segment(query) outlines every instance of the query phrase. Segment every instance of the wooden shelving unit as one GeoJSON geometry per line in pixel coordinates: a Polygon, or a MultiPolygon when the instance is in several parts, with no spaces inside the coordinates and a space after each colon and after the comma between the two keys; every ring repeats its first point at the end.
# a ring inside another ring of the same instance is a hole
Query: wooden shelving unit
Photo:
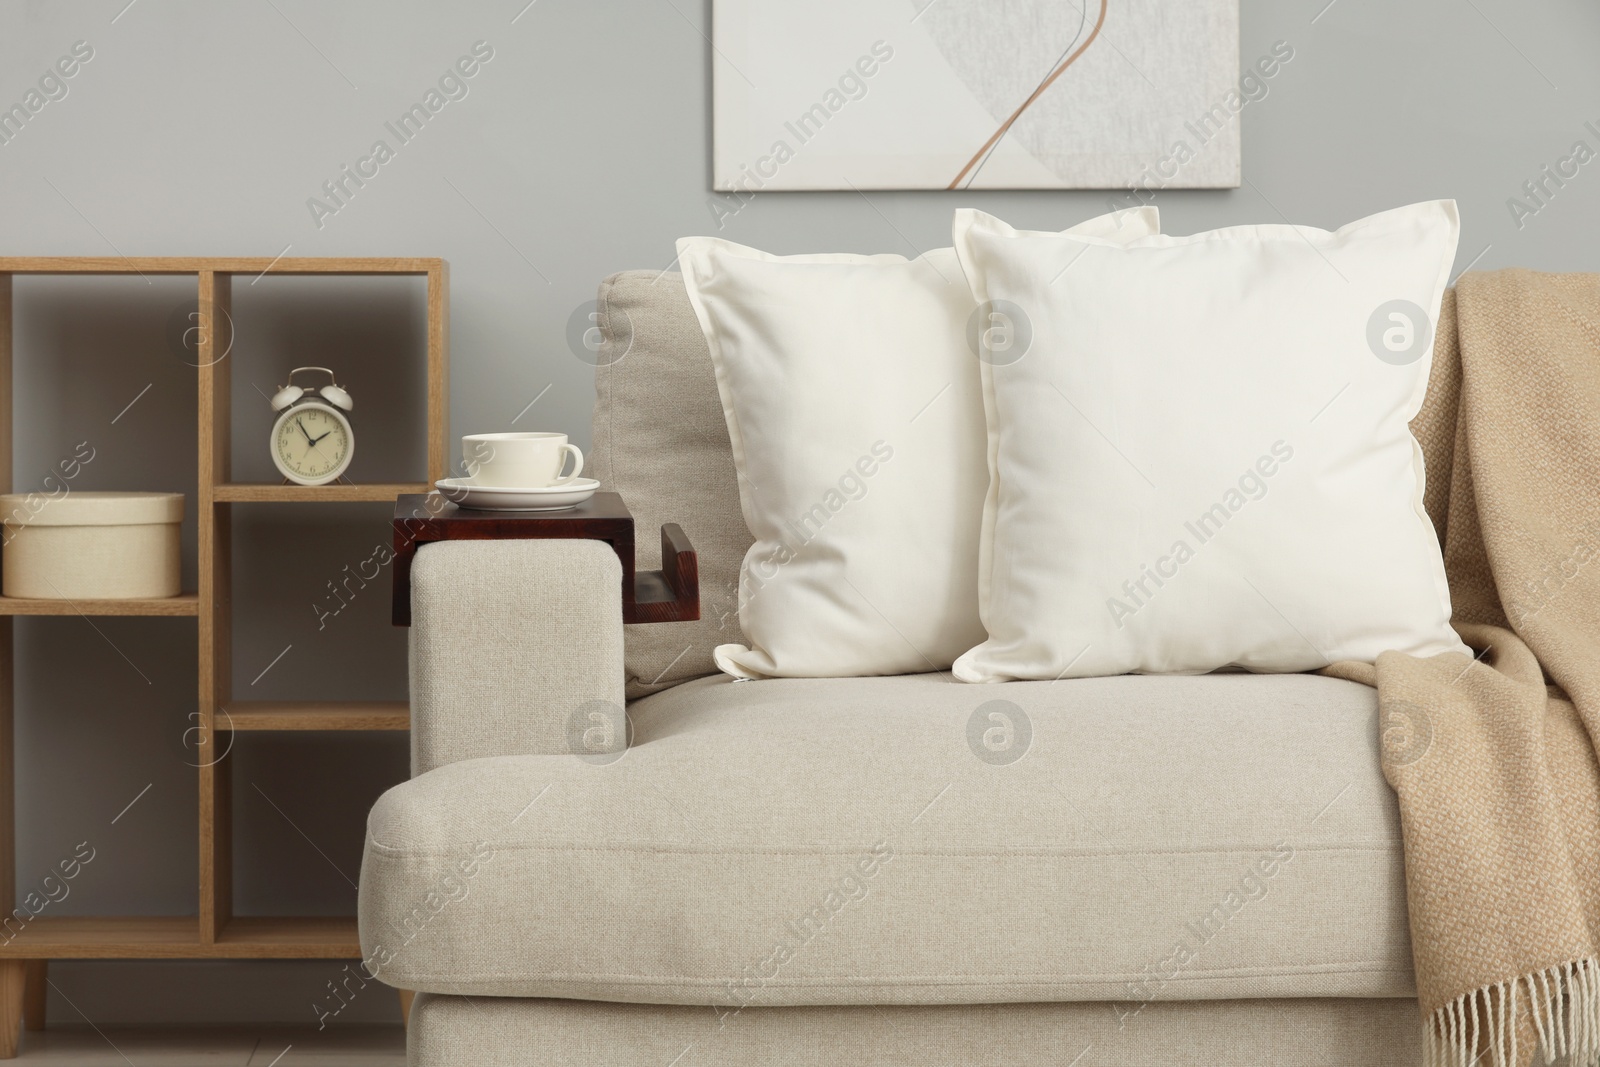
{"type": "Polygon", "coordinates": [[[16,906],[13,710],[13,617],[20,615],[193,616],[197,621],[200,733],[198,781],[199,913],[191,916],[118,917],[39,916],[0,947],[0,1057],[15,1055],[24,1002],[42,1004],[43,961],[54,959],[359,958],[355,917],[245,917],[233,915],[230,751],[232,731],[406,730],[410,716],[405,703],[234,701],[231,656],[231,520],[233,507],[323,502],[389,502],[401,494],[424,492],[447,471],[448,264],[439,259],[175,258],[0,258],[0,491],[11,491],[13,277],[17,275],[194,275],[202,326],[198,355],[198,590],[171,599],[62,601],[0,597],[0,887],[4,915],[16,906]],[[413,275],[427,278],[427,481],[390,484],[339,484],[317,487],[232,482],[231,401],[232,286],[235,277],[267,275],[413,275]]]}

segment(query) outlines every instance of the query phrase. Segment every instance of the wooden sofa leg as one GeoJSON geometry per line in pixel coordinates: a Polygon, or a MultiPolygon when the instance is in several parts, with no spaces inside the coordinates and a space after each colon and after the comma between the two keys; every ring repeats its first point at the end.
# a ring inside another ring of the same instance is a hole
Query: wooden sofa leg
{"type": "Polygon", "coordinates": [[[26,962],[21,959],[2,959],[0,963],[0,1059],[15,1058],[18,1054],[22,1027],[26,962]]]}
{"type": "Polygon", "coordinates": [[[23,1011],[23,1023],[26,1031],[42,1031],[46,1029],[47,977],[47,960],[27,960],[25,971],[23,1011]]]}
{"type": "Polygon", "coordinates": [[[413,1000],[415,996],[415,992],[410,990],[401,989],[397,989],[402,1017],[402,1022],[403,1026],[408,1026],[413,1000]]]}

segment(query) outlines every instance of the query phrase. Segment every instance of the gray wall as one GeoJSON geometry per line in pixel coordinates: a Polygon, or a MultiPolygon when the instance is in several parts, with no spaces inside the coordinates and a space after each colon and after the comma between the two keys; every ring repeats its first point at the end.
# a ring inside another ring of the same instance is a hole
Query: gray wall
{"type": "MultiPolygon", "coordinates": [[[[0,146],[0,254],[431,255],[452,261],[452,430],[565,429],[586,446],[593,370],[568,349],[568,321],[612,270],[669,265],[676,236],[716,231],[709,190],[709,4],[704,0],[559,0],[429,3],[174,0],[12,1],[0,6],[0,104],[8,106],[80,39],[95,54],[14,141],[0,146]],[[469,88],[319,228],[305,204],[480,39],[495,50],[469,88]]],[[[1453,196],[1462,204],[1461,266],[1595,270],[1600,219],[1600,162],[1591,163],[1519,226],[1506,202],[1581,139],[1600,150],[1599,9],[1590,1],[1244,0],[1241,58],[1247,64],[1284,39],[1296,55],[1244,111],[1244,189],[1158,195],[1168,232],[1284,219],[1327,227],[1416,199],[1453,196]]],[[[61,913],[180,913],[194,908],[195,786],[184,736],[194,704],[193,623],[177,620],[51,620],[18,624],[20,881],[33,880],[85,838],[100,850],[61,913]],[[151,790],[113,826],[109,820],[148,783],[151,790]]],[[[19,283],[17,485],[30,488],[78,440],[99,448],[81,488],[194,488],[194,374],[168,350],[168,317],[189,298],[180,283],[132,278],[87,282],[41,279],[19,283]],[[111,418],[148,383],[152,389],[118,421],[111,418]]],[[[334,575],[385,536],[382,507],[239,508],[237,662],[240,685],[292,645],[251,695],[395,698],[403,695],[404,640],[386,626],[381,589],[318,631],[311,605],[334,575]]],[[[236,354],[238,478],[265,478],[266,393],[295,362],[332,361],[357,397],[358,478],[381,479],[415,470],[419,369],[416,294],[398,282],[326,288],[269,278],[239,299],[247,339],[236,354]]],[[[248,737],[238,749],[239,910],[258,913],[348,913],[366,805],[406,771],[402,737],[248,737]]],[[[947,243],[951,208],[976,205],[1026,227],[1061,228],[1103,208],[1108,193],[761,194],[719,232],[772,251],[916,251],[947,243]]],[[[311,1023],[312,1002],[338,965],[315,963],[63,964],[52,971],[58,986],[96,1023],[272,1019],[311,1023]]],[[[370,993],[336,1022],[394,1018],[393,998],[370,993]]],[[[53,993],[52,1019],[79,1021],[53,993]]]]}

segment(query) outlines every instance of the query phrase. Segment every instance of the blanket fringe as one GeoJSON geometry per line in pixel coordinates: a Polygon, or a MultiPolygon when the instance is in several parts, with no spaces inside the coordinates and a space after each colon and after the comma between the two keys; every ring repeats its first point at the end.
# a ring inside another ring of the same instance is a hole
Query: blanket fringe
{"type": "Polygon", "coordinates": [[[1518,1033],[1521,1010],[1529,1011],[1544,1064],[1552,1064],[1558,1056],[1567,1056],[1572,1067],[1595,1067],[1600,1064],[1600,959],[1585,959],[1566,963],[1475,990],[1439,1007],[1425,1023],[1425,1067],[1470,1067],[1481,1063],[1499,1067],[1520,1067],[1518,1033]]]}

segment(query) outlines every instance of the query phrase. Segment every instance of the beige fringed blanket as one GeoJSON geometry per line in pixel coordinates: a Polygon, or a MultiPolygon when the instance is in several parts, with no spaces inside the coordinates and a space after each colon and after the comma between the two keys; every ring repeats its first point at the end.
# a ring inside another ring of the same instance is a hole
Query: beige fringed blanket
{"type": "Polygon", "coordinates": [[[1386,776],[1399,795],[1415,966],[1430,1065],[1521,1065],[1565,1055],[1575,1067],[1600,1063],[1600,618],[1600,275],[1556,275],[1516,270],[1464,275],[1441,313],[1429,399],[1412,426],[1427,455],[1427,506],[1444,546],[1457,630],[1480,657],[1443,656],[1428,661],[1387,653],[1374,666],[1338,663],[1329,672],[1378,686],[1386,776]]]}

